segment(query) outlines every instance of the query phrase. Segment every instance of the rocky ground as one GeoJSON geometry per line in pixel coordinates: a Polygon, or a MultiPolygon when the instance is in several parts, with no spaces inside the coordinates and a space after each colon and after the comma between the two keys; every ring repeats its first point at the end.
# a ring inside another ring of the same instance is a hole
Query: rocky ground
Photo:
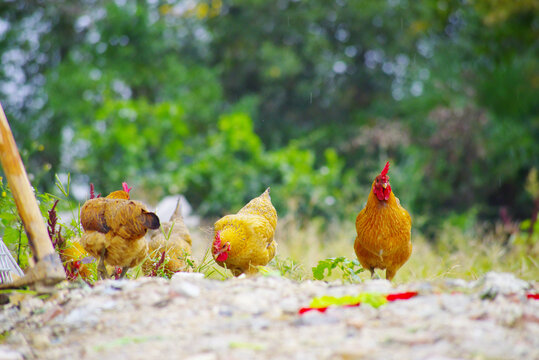
{"type": "Polygon", "coordinates": [[[244,278],[221,281],[204,279],[198,274],[177,274],[170,280],[159,278],[99,282],[94,287],[69,285],[55,292],[53,296],[46,298],[30,295],[11,296],[11,302],[2,306],[0,316],[0,359],[150,359],[154,358],[199,360],[228,359],[539,359],[539,302],[530,297],[538,291],[537,283],[530,284],[507,274],[490,273],[477,281],[447,280],[393,286],[385,280],[375,280],[353,285],[309,281],[298,283],[279,277],[244,278]],[[367,292],[392,293],[417,290],[418,296],[385,304],[377,308],[364,304],[358,307],[330,307],[326,312],[310,311],[300,315],[297,310],[308,305],[313,298],[321,295],[343,296],[367,292]]]}

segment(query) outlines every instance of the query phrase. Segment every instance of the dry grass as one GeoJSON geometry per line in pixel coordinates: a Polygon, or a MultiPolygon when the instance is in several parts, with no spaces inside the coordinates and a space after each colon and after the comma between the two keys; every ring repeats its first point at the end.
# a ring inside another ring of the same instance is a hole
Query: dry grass
{"type": "MultiPolygon", "coordinates": [[[[447,226],[441,229],[437,245],[433,245],[420,234],[413,232],[412,239],[414,249],[411,258],[399,271],[394,280],[397,284],[417,280],[433,280],[439,278],[452,278],[475,279],[489,271],[500,271],[511,272],[526,280],[539,280],[539,266],[538,262],[539,246],[537,242],[530,244],[526,240],[527,234],[513,234],[507,242],[506,235],[483,230],[479,228],[469,232],[465,232],[457,228],[447,226]]],[[[289,258],[302,265],[305,272],[304,278],[312,278],[311,268],[317,264],[319,260],[334,257],[344,256],[350,259],[355,259],[353,245],[356,233],[353,222],[341,224],[337,223],[312,222],[301,228],[294,220],[286,220],[280,222],[276,237],[279,243],[278,254],[281,259],[289,258]]],[[[368,272],[364,272],[359,276],[365,280],[370,276],[368,272]]],[[[338,272],[331,276],[333,280],[339,277],[338,272]]],[[[378,271],[378,275],[384,277],[384,272],[378,271]]]]}

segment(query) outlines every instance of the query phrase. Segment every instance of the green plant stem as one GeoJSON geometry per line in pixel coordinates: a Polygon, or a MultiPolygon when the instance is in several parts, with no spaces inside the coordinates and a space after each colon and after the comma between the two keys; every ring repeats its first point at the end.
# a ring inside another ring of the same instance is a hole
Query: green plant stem
{"type": "Polygon", "coordinates": [[[18,242],[17,259],[17,263],[20,267],[21,264],[20,263],[21,243],[22,243],[22,223],[23,222],[19,223],[19,235],[18,242]]]}

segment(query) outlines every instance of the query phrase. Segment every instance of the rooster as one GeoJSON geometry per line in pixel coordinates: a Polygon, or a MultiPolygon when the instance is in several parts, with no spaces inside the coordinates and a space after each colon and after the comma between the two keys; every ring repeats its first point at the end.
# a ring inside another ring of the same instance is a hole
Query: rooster
{"type": "Polygon", "coordinates": [[[389,162],[387,162],[383,170],[375,179],[365,207],[357,216],[356,223],[357,236],[355,241],[354,248],[359,261],[364,268],[369,270],[374,277],[374,268],[386,269],[386,279],[391,281],[400,267],[407,261],[412,252],[411,235],[411,218],[408,212],[401,206],[398,198],[393,194],[387,173],[389,169],[389,162]]]}
{"type": "Polygon", "coordinates": [[[113,192],[104,198],[88,199],[81,209],[81,223],[85,231],[80,240],[81,244],[90,255],[100,259],[98,267],[98,274],[101,279],[108,278],[105,262],[110,265],[122,267],[121,277],[125,276],[127,269],[136,265],[144,260],[148,251],[148,246],[144,237],[148,229],[157,229],[160,225],[159,218],[154,213],[147,211],[145,206],[141,202],[130,200],[129,194],[130,188],[123,182],[123,190],[113,192]]]}
{"type": "Polygon", "coordinates": [[[151,230],[147,234],[150,258],[146,260],[143,266],[144,274],[155,274],[155,268],[154,263],[162,262],[166,274],[170,276],[173,273],[180,271],[189,271],[190,267],[186,262],[186,257],[191,254],[191,250],[192,242],[190,234],[184,222],[181,212],[180,200],[179,199],[176,207],[168,222],[162,222],[161,229],[151,230]],[[165,254],[163,258],[163,251],[165,254]]]}
{"type": "Polygon", "coordinates": [[[214,240],[212,246],[212,253],[216,262],[220,265],[231,270],[234,275],[238,276],[243,273],[253,274],[258,271],[257,266],[264,266],[275,256],[276,244],[274,236],[277,220],[277,213],[272,204],[268,188],[265,192],[258,197],[253,199],[236,214],[225,216],[216,222],[214,227],[215,231],[214,240]]]}

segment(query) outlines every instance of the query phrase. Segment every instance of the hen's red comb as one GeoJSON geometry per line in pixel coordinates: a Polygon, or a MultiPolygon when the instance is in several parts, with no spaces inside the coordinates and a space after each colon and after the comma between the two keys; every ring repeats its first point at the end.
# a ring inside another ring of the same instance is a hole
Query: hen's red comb
{"type": "Polygon", "coordinates": [[[129,193],[132,188],[133,187],[129,188],[127,183],[125,182],[123,182],[122,185],[124,191],[128,193],[129,193]]]}
{"type": "Polygon", "coordinates": [[[389,161],[388,161],[385,166],[380,175],[383,176],[387,175],[389,168],[389,161]]]}

